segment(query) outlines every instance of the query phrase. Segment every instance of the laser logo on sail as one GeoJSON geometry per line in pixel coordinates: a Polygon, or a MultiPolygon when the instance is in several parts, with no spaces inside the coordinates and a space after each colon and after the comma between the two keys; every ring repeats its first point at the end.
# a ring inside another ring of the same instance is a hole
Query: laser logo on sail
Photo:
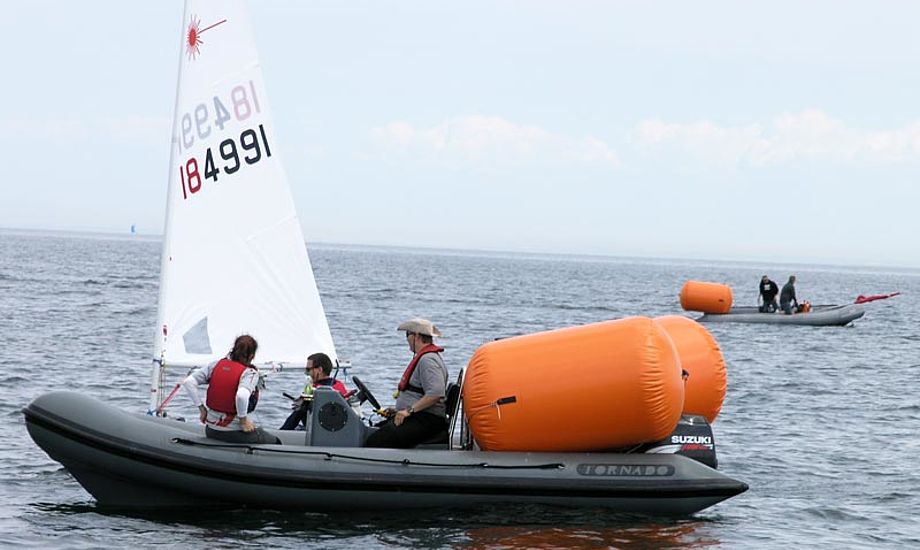
{"type": "Polygon", "coordinates": [[[204,28],[200,28],[200,20],[196,15],[191,15],[185,38],[185,44],[187,55],[190,60],[197,58],[200,53],[200,46],[204,43],[201,39],[201,35],[205,32],[227,21],[226,18],[204,28]]]}

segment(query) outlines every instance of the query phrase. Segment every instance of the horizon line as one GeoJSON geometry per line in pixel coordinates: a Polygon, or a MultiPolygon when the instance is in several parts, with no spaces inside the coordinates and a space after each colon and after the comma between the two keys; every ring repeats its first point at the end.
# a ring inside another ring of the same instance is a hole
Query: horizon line
{"type": "MultiPolygon", "coordinates": [[[[752,266],[778,264],[811,268],[827,268],[831,267],[870,270],[894,270],[900,272],[915,272],[920,270],[920,265],[899,265],[837,261],[807,262],[803,260],[786,259],[782,260],[761,260],[746,258],[711,257],[705,258],[694,258],[675,256],[639,256],[597,252],[573,252],[494,249],[442,246],[429,246],[400,244],[358,243],[307,240],[304,236],[304,241],[307,246],[316,245],[323,247],[357,247],[381,249],[400,249],[408,251],[419,251],[498,255],[509,255],[539,257],[562,257],[592,259],[631,260],[677,262],[697,265],[705,262],[720,263],[745,264],[752,266]]],[[[141,239],[162,241],[163,233],[123,233],[110,230],[27,228],[20,227],[0,226],[0,232],[13,232],[23,234],[38,234],[106,237],[121,240],[141,239]]]]}

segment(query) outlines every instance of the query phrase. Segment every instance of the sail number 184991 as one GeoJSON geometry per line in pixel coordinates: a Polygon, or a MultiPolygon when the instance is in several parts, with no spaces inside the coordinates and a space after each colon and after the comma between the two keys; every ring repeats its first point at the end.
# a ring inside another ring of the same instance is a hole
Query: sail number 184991
{"type": "Polygon", "coordinates": [[[246,129],[239,135],[238,139],[230,138],[221,141],[215,153],[210,146],[206,151],[202,167],[196,157],[189,157],[179,168],[183,200],[200,191],[204,180],[209,179],[217,183],[221,172],[230,175],[236,173],[244,164],[251,165],[255,164],[265,157],[271,157],[271,151],[263,125],[259,124],[257,129],[246,129]]]}

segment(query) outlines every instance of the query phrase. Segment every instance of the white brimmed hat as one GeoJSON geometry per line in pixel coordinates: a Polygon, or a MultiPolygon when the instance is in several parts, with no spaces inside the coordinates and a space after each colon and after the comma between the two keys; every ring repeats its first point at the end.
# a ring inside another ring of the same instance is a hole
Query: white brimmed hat
{"type": "Polygon", "coordinates": [[[440,337],[441,333],[437,327],[429,320],[418,318],[414,318],[399,324],[396,331],[403,331],[435,337],[435,336],[440,337]]]}

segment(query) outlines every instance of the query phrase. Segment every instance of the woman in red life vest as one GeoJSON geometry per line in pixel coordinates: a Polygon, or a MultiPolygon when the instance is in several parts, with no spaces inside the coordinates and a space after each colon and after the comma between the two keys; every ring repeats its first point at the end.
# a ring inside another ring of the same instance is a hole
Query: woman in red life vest
{"type": "Polygon", "coordinates": [[[399,325],[397,331],[405,331],[407,342],[413,356],[399,383],[395,408],[388,409],[389,420],[367,438],[366,447],[411,448],[447,429],[445,395],[448,377],[447,369],[441,356],[443,348],[433,345],[433,337],[442,335],[430,321],[423,319],[413,319],[399,325]]]}
{"type": "Polygon", "coordinates": [[[256,427],[248,415],[255,409],[259,394],[259,371],[252,364],[258,345],[255,339],[248,335],[242,335],[236,338],[234,345],[228,356],[192,372],[182,383],[193,402],[199,409],[201,422],[206,424],[206,436],[234,443],[280,443],[277,437],[271,435],[256,427]],[[208,385],[205,405],[199,396],[198,387],[204,384],[208,385]]]}
{"type": "Polygon", "coordinates": [[[324,353],[314,353],[307,358],[305,370],[308,377],[308,382],[299,398],[293,402],[292,407],[293,411],[282,425],[280,430],[294,430],[304,421],[312,403],[313,390],[318,387],[330,387],[346,397],[349,392],[341,381],[335,379],[330,376],[333,366],[331,359],[324,353]]]}

